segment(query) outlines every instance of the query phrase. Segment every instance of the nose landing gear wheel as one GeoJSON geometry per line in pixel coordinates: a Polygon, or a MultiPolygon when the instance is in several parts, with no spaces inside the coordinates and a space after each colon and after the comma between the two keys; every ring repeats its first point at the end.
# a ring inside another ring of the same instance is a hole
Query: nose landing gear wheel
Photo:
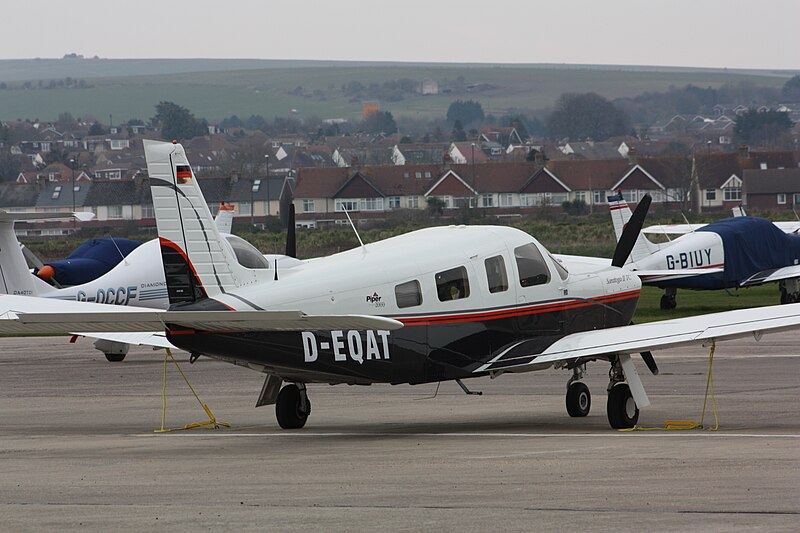
{"type": "Polygon", "coordinates": [[[639,411],[632,396],[629,386],[623,382],[614,386],[608,393],[607,406],[607,414],[609,422],[612,428],[617,429],[625,429],[634,427],[638,421],[639,411]]]}
{"type": "Polygon", "coordinates": [[[574,417],[584,417],[588,415],[591,407],[591,395],[587,386],[581,382],[572,382],[568,388],[566,398],[566,406],[569,416],[574,417]]]}
{"type": "Polygon", "coordinates": [[[304,426],[311,411],[311,404],[307,397],[306,391],[304,385],[302,388],[294,384],[288,384],[280,391],[276,400],[276,418],[281,428],[286,429],[300,429],[304,426]]]}

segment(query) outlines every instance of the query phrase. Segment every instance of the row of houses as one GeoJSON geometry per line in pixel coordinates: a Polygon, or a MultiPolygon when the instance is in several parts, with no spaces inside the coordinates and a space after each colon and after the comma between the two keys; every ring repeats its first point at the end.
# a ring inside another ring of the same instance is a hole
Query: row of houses
{"type": "MultiPolygon", "coordinates": [[[[620,189],[628,202],[637,203],[645,193],[652,196],[656,204],[683,209],[716,209],[740,204],[760,208],[793,208],[800,205],[800,160],[794,152],[760,152],[744,149],[738,153],[712,153],[683,157],[638,157],[633,149],[626,158],[593,160],[545,160],[540,156],[531,161],[455,163],[446,152],[441,163],[370,166],[353,159],[347,167],[301,167],[297,171],[245,179],[234,176],[211,176],[199,178],[212,213],[222,202],[235,204],[238,220],[262,223],[269,216],[285,215],[289,201],[294,203],[299,226],[312,227],[346,223],[346,212],[359,221],[385,219],[398,210],[423,210],[433,203],[447,216],[467,205],[495,217],[519,217],[567,202],[582,201],[591,208],[604,205],[609,193],[620,189]]],[[[146,175],[141,172],[131,179],[90,179],[84,175],[57,180],[38,180],[0,183],[0,209],[15,212],[52,212],[90,211],[96,214],[96,224],[110,224],[128,221],[153,226],[153,208],[146,175]]],[[[40,230],[55,235],[71,230],[70,224],[40,230]]]]}
{"type": "Polygon", "coordinates": [[[356,162],[346,168],[302,168],[298,170],[293,195],[298,224],[309,227],[346,223],[346,211],[354,218],[364,220],[386,218],[390,212],[400,209],[425,209],[434,199],[446,212],[468,206],[499,217],[516,217],[531,213],[542,207],[559,206],[564,202],[582,201],[590,207],[606,204],[607,194],[620,189],[628,202],[635,203],[646,194],[651,194],[655,203],[686,209],[708,209],[728,207],[744,203],[763,208],[800,206],[800,169],[794,152],[752,152],[744,149],[741,153],[699,154],[689,157],[638,158],[633,153],[627,159],[546,161],[542,160],[485,164],[457,164],[448,160],[439,165],[361,166],[356,162]]]}

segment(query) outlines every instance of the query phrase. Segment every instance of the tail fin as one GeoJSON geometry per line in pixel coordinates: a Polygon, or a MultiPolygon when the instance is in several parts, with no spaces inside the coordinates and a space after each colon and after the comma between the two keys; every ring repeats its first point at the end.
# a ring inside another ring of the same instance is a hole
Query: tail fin
{"type": "Polygon", "coordinates": [[[232,234],[232,225],[235,206],[232,204],[226,204],[221,202],[215,221],[218,231],[222,234],[232,234]]]}
{"type": "Polygon", "coordinates": [[[15,221],[29,221],[76,218],[80,220],[90,220],[95,215],[87,213],[10,213],[0,210],[0,293],[16,295],[38,296],[53,289],[46,282],[32,275],[30,270],[21,245],[16,236],[14,229],[15,221]]]}
{"type": "MultiPolygon", "coordinates": [[[[628,221],[630,220],[632,213],[627,203],[624,199],[620,191],[616,195],[607,197],[611,216],[614,227],[616,241],[618,242],[628,221]]],[[[634,245],[627,262],[636,262],[654,253],[659,250],[660,246],[649,241],[644,234],[640,232],[634,245]]]]}
{"type": "Polygon", "coordinates": [[[25,259],[19,242],[14,232],[14,223],[13,214],[3,213],[0,216],[0,292],[8,294],[35,296],[40,293],[36,285],[36,278],[32,275],[25,259]]]}
{"type": "Polygon", "coordinates": [[[744,208],[741,204],[737,206],[734,206],[732,209],[733,217],[739,217],[746,216],[746,213],[744,208]]]}
{"type": "Polygon", "coordinates": [[[229,246],[225,246],[186,157],[183,147],[179,144],[144,140],[144,145],[152,196],[165,272],[170,304],[191,302],[229,292],[242,284],[244,280],[253,277],[236,260],[229,246]]]}

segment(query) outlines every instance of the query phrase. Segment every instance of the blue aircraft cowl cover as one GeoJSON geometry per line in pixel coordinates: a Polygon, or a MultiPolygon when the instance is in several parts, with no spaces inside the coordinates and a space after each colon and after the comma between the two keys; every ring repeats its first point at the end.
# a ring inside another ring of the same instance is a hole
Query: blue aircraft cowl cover
{"type": "Polygon", "coordinates": [[[138,241],[118,238],[102,238],[88,240],[83,243],[70,254],[66,259],[47,263],[56,271],[54,277],[61,285],[70,286],[86,283],[94,280],[108,272],[133,250],[142,244],[138,241]]]}
{"type": "Polygon", "coordinates": [[[725,265],[724,278],[726,283],[735,286],[752,275],[763,270],[774,269],[797,264],[800,259],[800,236],[786,234],[770,221],[762,218],[746,216],[730,218],[709,224],[695,231],[717,233],[723,241],[725,265]]]}

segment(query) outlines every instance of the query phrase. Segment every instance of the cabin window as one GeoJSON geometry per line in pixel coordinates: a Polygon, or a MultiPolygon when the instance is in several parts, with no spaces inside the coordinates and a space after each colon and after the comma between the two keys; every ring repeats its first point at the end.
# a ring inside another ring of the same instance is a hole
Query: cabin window
{"type": "Polygon", "coordinates": [[[508,290],[508,282],[507,273],[503,257],[501,256],[496,256],[485,259],[485,266],[489,290],[490,293],[502,292],[508,290]]]}
{"type": "Polygon", "coordinates": [[[519,274],[519,279],[521,287],[526,287],[544,284],[550,282],[550,273],[548,268],[540,251],[534,244],[530,243],[515,249],[515,257],[519,274]]]}
{"type": "Polygon", "coordinates": [[[469,296],[469,282],[466,269],[464,266],[437,273],[435,277],[437,288],[438,297],[440,301],[458,300],[469,296]]]}
{"type": "Polygon", "coordinates": [[[421,305],[422,301],[422,296],[419,282],[415,280],[414,280],[397,285],[395,288],[395,295],[398,308],[404,308],[421,305]]]}

